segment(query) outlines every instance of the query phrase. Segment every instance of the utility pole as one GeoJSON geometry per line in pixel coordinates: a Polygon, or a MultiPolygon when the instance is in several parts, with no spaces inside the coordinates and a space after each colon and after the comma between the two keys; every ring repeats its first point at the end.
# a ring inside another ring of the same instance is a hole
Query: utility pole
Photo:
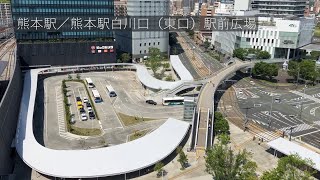
{"type": "MultiPolygon", "coordinates": [[[[299,118],[302,120],[303,104],[301,101],[300,105],[300,109],[299,118]]],[[[305,99],[305,91],[307,87],[306,85],[305,85],[303,93],[303,99],[305,99]]]]}
{"type": "Polygon", "coordinates": [[[271,126],[272,121],[271,123],[272,120],[271,118],[272,114],[272,111],[274,99],[273,95],[272,98],[272,99],[270,107],[269,116],[269,121],[268,119],[269,123],[269,129],[271,126]]]}
{"type": "Polygon", "coordinates": [[[290,130],[289,139],[290,142],[291,140],[291,138],[293,129],[297,128],[295,127],[291,127],[285,130],[290,130]]]}
{"type": "Polygon", "coordinates": [[[246,131],[247,127],[247,125],[249,121],[247,117],[248,115],[248,111],[249,109],[253,109],[255,107],[248,107],[244,108],[241,108],[246,110],[244,124],[244,131],[246,131]]]}

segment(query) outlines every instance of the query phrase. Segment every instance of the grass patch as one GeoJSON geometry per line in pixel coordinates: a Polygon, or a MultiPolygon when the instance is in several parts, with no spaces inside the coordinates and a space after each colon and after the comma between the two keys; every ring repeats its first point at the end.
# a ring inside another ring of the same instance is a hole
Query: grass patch
{"type": "Polygon", "coordinates": [[[136,124],[146,121],[156,120],[155,119],[147,118],[140,117],[130,116],[122,113],[118,113],[117,112],[118,116],[124,125],[127,126],[136,124]]]}
{"type": "Polygon", "coordinates": [[[146,135],[149,131],[150,130],[147,129],[143,130],[137,131],[129,136],[129,141],[132,141],[142,137],[146,135]]]}
{"type": "Polygon", "coordinates": [[[320,37],[320,26],[316,26],[314,33],[314,36],[319,37],[320,37]]]}
{"type": "Polygon", "coordinates": [[[76,127],[71,125],[70,129],[70,133],[78,135],[87,136],[96,136],[101,134],[101,130],[96,128],[91,129],[89,128],[82,128],[76,127]]]}

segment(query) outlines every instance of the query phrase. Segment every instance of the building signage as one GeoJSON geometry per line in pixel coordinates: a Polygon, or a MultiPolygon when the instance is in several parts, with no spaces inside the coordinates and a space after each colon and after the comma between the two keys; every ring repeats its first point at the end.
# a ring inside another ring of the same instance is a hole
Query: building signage
{"type": "Polygon", "coordinates": [[[295,43],[291,40],[285,40],[284,39],[283,44],[293,44],[295,43]]]}
{"type": "Polygon", "coordinates": [[[113,49],[113,46],[96,46],[96,49],[99,50],[99,49],[102,50],[109,49],[113,49]]]}
{"type": "Polygon", "coordinates": [[[298,27],[294,24],[290,24],[289,27],[298,27]]]}
{"type": "Polygon", "coordinates": [[[91,53],[103,53],[114,52],[113,46],[93,46],[89,47],[91,48],[91,53]]]}

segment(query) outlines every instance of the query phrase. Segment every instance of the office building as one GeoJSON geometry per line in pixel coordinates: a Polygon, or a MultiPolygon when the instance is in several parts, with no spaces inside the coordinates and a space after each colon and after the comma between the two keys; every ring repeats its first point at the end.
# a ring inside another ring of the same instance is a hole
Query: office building
{"type": "Polygon", "coordinates": [[[222,32],[214,31],[212,37],[212,43],[216,50],[220,51],[225,54],[232,54],[234,49],[239,48],[251,48],[258,49],[269,52],[272,58],[283,58],[290,59],[299,56],[299,48],[306,45],[311,43],[313,33],[313,29],[315,25],[315,20],[312,18],[281,18],[261,17],[257,20],[259,21],[258,31],[226,31],[222,32]]]}
{"type": "Polygon", "coordinates": [[[252,0],[235,0],[234,3],[234,11],[244,11],[251,10],[251,4],[252,0]]]}
{"type": "Polygon", "coordinates": [[[0,3],[0,26],[3,27],[3,26],[8,27],[12,26],[12,22],[11,5],[8,3],[0,3]]]}
{"type": "Polygon", "coordinates": [[[230,14],[230,12],[234,10],[234,6],[233,1],[227,1],[225,2],[215,2],[214,5],[214,10],[215,10],[214,14],[219,15],[226,15],[230,14]]]}
{"type": "Polygon", "coordinates": [[[113,32],[105,26],[99,26],[98,22],[98,18],[111,17],[114,15],[114,5],[113,0],[73,0],[75,1],[59,0],[44,1],[36,0],[12,0],[12,13],[15,29],[15,34],[17,41],[18,58],[23,66],[52,65],[67,65],[84,64],[107,63],[115,62],[115,42],[113,36],[113,32]]]}
{"type": "Polygon", "coordinates": [[[114,15],[117,16],[127,16],[127,0],[115,0],[114,3],[114,15]]]}
{"type": "Polygon", "coordinates": [[[258,10],[263,14],[285,15],[294,15],[300,17],[304,16],[305,10],[308,4],[308,1],[306,0],[252,0],[252,9],[258,10]]]}
{"type": "Polygon", "coordinates": [[[206,16],[209,17],[213,16],[215,12],[214,7],[215,6],[206,3],[202,3],[201,7],[201,11],[200,15],[202,16],[206,16]]]}
{"type": "MultiPolygon", "coordinates": [[[[150,46],[151,47],[159,48],[161,52],[168,52],[169,40],[169,32],[165,30],[160,29],[156,31],[145,29],[144,31],[140,31],[138,29],[127,32],[116,32],[116,37],[119,50],[132,54],[133,60],[140,60],[146,56],[148,56],[150,46]]],[[[128,0],[127,4],[127,8],[128,16],[135,17],[161,17],[169,15],[169,0],[164,0],[160,1],[156,0],[128,0]]],[[[148,22],[150,27],[151,27],[152,22],[148,22]]]]}

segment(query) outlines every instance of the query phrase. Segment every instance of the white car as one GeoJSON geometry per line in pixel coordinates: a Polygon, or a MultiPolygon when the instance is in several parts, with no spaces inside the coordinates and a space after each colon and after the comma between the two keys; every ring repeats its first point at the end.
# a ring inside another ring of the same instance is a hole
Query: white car
{"type": "Polygon", "coordinates": [[[243,91],[241,90],[238,91],[239,94],[243,94],[243,91]]]}
{"type": "Polygon", "coordinates": [[[254,81],[250,81],[251,86],[252,85],[255,85],[254,81]]]}
{"type": "Polygon", "coordinates": [[[92,107],[88,107],[88,112],[93,112],[93,111],[92,107]]]}
{"type": "Polygon", "coordinates": [[[84,121],[88,119],[86,114],[84,113],[82,113],[81,116],[81,120],[84,121]]]}
{"type": "Polygon", "coordinates": [[[88,98],[86,97],[84,97],[83,100],[84,103],[87,103],[88,102],[88,98]]]}

